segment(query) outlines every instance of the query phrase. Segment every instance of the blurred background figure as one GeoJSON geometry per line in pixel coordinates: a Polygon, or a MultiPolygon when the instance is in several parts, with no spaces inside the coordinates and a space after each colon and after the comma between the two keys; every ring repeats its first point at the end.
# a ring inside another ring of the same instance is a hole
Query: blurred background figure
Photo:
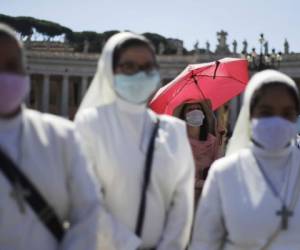
{"type": "Polygon", "coordinates": [[[112,235],[104,231],[102,227],[106,221],[102,220],[102,212],[100,192],[92,173],[82,152],[72,123],[61,118],[27,109],[23,103],[30,89],[30,82],[25,70],[24,50],[22,45],[17,38],[14,30],[0,23],[0,200],[0,249],[15,250],[30,249],[34,250],[83,249],[98,249],[106,245],[112,235]],[[102,239],[106,236],[106,242],[102,239]]]}
{"type": "Polygon", "coordinates": [[[205,180],[207,176],[209,168],[214,161],[222,155],[222,136],[217,129],[216,119],[213,112],[211,109],[210,101],[206,100],[202,100],[204,101],[193,103],[185,103],[180,109],[179,118],[186,121],[187,127],[187,134],[191,145],[195,163],[196,168],[195,173],[195,203],[197,203],[201,193],[203,186],[205,180]]]}

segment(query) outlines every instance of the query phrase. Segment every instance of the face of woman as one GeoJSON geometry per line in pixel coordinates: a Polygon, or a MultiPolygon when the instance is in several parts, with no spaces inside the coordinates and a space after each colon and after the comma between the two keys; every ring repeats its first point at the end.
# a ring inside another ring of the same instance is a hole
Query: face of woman
{"type": "Polygon", "coordinates": [[[133,47],[130,47],[121,52],[119,59],[116,63],[114,74],[114,87],[115,91],[120,98],[128,102],[138,105],[145,105],[153,94],[157,89],[160,85],[160,76],[156,66],[155,57],[151,50],[146,46],[137,46],[133,47]]]}
{"type": "Polygon", "coordinates": [[[258,102],[254,107],[251,118],[259,118],[277,116],[281,117],[292,122],[295,122],[297,118],[297,109],[296,104],[293,97],[284,86],[273,86],[267,89],[262,99],[261,97],[258,102]]]}
{"type": "Polygon", "coordinates": [[[133,75],[141,71],[148,73],[152,72],[152,71],[157,69],[156,63],[154,57],[154,56],[150,49],[144,46],[140,46],[138,47],[132,47],[127,49],[123,52],[121,53],[120,58],[114,73],[117,74],[133,75]]]}
{"type": "Polygon", "coordinates": [[[200,104],[189,104],[185,109],[184,114],[184,118],[185,116],[185,115],[191,111],[196,110],[202,110],[200,104]]]}

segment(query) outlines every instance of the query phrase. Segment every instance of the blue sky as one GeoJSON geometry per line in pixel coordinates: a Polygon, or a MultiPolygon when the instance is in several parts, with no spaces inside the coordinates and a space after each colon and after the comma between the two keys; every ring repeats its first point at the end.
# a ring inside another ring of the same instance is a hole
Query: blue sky
{"type": "Polygon", "coordinates": [[[30,16],[57,22],[76,31],[89,30],[101,32],[109,30],[131,30],[139,33],[146,32],[155,32],[167,37],[183,39],[185,47],[191,49],[196,40],[199,40],[200,47],[205,47],[205,42],[210,41],[213,50],[217,41],[216,32],[222,29],[229,33],[228,41],[230,45],[235,38],[238,42],[238,50],[242,49],[242,40],[247,39],[250,48],[259,46],[258,41],[259,34],[263,32],[269,43],[270,48],[275,48],[282,51],[284,39],[287,38],[290,44],[291,51],[300,52],[300,0],[294,0],[171,0],[80,0],[4,0],[0,0],[0,13],[15,16],[30,16]]]}

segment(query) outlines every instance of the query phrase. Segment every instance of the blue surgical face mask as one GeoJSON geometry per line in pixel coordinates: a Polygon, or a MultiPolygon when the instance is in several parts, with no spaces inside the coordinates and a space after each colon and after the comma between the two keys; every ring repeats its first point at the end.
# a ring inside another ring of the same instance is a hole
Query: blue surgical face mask
{"type": "Polygon", "coordinates": [[[252,137],[255,142],[259,143],[264,149],[271,151],[276,151],[284,149],[291,141],[292,139],[296,137],[297,133],[297,123],[289,121],[283,118],[275,116],[277,117],[267,117],[255,119],[257,118],[251,119],[252,137]]]}
{"type": "Polygon", "coordinates": [[[114,80],[114,88],[119,97],[131,103],[137,104],[141,104],[146,103],[151,95],[157,90],[160,85],[160,76],[159,71],[155,70],[149,73],[141,71],[133,75],[116,74],[114,80]]]}

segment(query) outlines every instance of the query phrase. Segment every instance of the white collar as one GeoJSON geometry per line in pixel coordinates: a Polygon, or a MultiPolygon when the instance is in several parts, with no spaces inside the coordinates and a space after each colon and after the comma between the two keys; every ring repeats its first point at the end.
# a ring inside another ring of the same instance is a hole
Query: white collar
{"type": "Polygon", "coordinates": [[[21,108],[21,111],[17,114],[14,116],[10,118],[0,118],[0,132],[4,132],[11,131],[18,129],[21,125],[23,118],[23,108],[21,108]]]}
{"type": "Polygon", "coordinates": [[[124,112],[134,114],[143,114],[145,113],[147,109],[146,104],[134,104],[124,100],[118,97],[116,99],[116,105],[118,109],[124,112]]]}
{"type": "Polygon", "coordinates": [[[252,142],[251,141],[250,147],[251,149],[255,155],[267,158],[271,158],[275,159],[288,157],[291,152],[293,149],[293,142],[290,143],[286,148],[276,151],[268,151],[258,146],[252,142]]]}

